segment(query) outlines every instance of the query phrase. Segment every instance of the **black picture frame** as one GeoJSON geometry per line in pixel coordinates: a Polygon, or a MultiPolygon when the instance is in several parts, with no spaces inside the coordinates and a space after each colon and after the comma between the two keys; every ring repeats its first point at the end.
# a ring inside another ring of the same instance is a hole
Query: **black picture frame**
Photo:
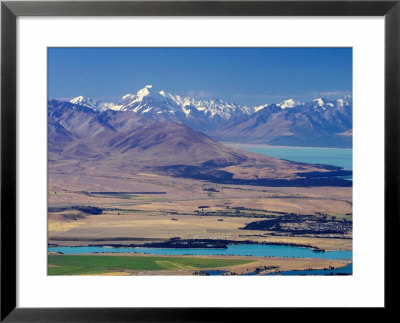
{"type": "MultiPolygon", "coordinates": [[[[249,318],[265,314],[265,309],[221,308],[185,308],[83,308],[79,309],[69,308],[17,308],[16,261],[16,193],[17,186],[16,167],[17,160],[16,147],[16,19],[20,16],[384,16],[385,20],[385,305],[384,309],[376,309],[380,316],[383,310],[396,310],[396,297],[394,293],[399,280],[394,261],[398,243],[394,238],[398,237],[400,225],[399,210],[400,149],[399,145],[400,99],[400,0],[390,1],[264,1],[80,1],[76,2],[44,1],[5,1],[1,3],[1,296],[1,321],[8,322],[158,322],[170,322],[237,321],[243,313],[249,318]]],[[[282,314],[288,309],[272,309],[282,314]]],[[[333,315],[338,315],[336,311],[325,309],[333,315]]]]}

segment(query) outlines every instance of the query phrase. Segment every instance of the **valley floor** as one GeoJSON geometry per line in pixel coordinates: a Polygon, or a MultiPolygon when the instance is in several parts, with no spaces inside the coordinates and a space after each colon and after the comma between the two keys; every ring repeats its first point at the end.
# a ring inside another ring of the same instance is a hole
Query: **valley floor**
{"type": "Polygon", "coordinates": [[[52,173],[49,177],[49,221],[48,226],[49,244],[66,245],[85,245],[101,240],[104,245],[118,239],[118,244],[127,244],[154,241],[163,241],[177,237],[184,239],[217,239],[243,241],[292,243],[311,246],[326,250],[352,250],[351,232],[332,232],[309,230],[305,229],[299,234],[290,230],[291,226],[301,223],[326,224],[350,224],[352,219],[352,188],[321,187],[313,188],[276,188],[212,184],[202,181],[141,173],[122,177],[110,176],[106,174],[77,174],[69,175],[52,173]],[[277,231],[265,230],[243,230],[247,224],[267,219],[282,219],[281,229],[277,231]],[[78,206],[90,206],[99,208],[102,214],[92,214],[78,206]],[[286,229],[282,229],[284,223],[286,229]]]}
{"type": "MultiPolygon", "coordinates": [[[[85,168],[81,171],[76,168],[68,170],[67,166],[62,174],[59,169],[49,169],[49,189],[48,246],[127,246],[157,243],[167,243],[173,240],[189,241],[206,239],[227,241],[265,243],[278,243],[311,247],[320,250],[352,250],[352,187],[320,187],[306,188],[290,187],[278,188],[254,186],[213,184],[205,181],[164,176],[157,174],[140,172],[133,174],[122,173],[113,174],[94,169],[85,168]],[[264,221],[276,221],[277,225],[264,225],[272,223],[264,221]]],[[[348,262],[340,260],[312,259],[255,258],[248,258],[253,261],[237,267],[228,266],[230,273],[242,274],[253,270],[257,267],[277,267],[279,271],[286,270],[318,269],[344,266],[348,262]]],[[[124,274],[192,274],[200,268],[186,270],[157,270],[142,270],[136,271],[123,270],[124,274]]],[[[57,274],[60,270],[53,269],[51,260],[65,255],[49,256],[49,273],[57,274]]],[[[101,273],[113,274],[117,272],[107,270],[101,273]]],[[[234,256],[232,260],[242,258],[234,256]]],[[[212,266],[209,268],[223,268],[212,266]]]]}

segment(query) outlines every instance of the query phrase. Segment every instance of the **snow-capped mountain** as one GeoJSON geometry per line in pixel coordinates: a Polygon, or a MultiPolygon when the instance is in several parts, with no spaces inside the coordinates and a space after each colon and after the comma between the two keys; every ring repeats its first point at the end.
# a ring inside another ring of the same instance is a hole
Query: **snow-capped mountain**
{"type": "Polygon", "coordinates": [[[302,103],[291,99],[285,100],[277,104],[266,104],[254,107],[240,105],[217,99],[200,100],[193,98],[176,95],[155,88],[151,85],[147,85],[134,94],[126,94],[117,103],[104,102],[80,96],[69,101],[74,104],[84,106],[100,112],[108,110],[132,112],[152,122],[168,121],[182,123],[196,130],[204,132],[220,140],[265,143],[287,145],[296,145],[347,146],[351,145],[351,136],[340,135],[352,129],[352,99],[350,95],[334,100],[323,98],[318,98],[310,102],[302,103]]]}
{"type": "Polygon", "coordinates": [[[150,111],[158,113],[170,113],[174,114],[177,107],[175,103],[161,91],[158,91],[153,88],[152,85],[148,85],[141,89],[135,94],[128,94],[124,95],[121,99],[112,109],[118,111],[131,111],[142,114],[150,112],[150,111]]]}
{"type": "Polygon", "coordinates": [[[352,102],[351,96],[348,95],[337,100],[331,100],[323,98],[318,98],[308,103],[304,103],[291,99],[285,100],[277,104],[266,104],[254,107],[246,106],[230,103],[220,99],[199,100],[188,97],[183,97],[166,92],[162,90],[155,89],[152,85],[147,85],[135,94],[125,94],[117,103],[107,102],[79,96],[69,101],[74,104],[82,105],[91,108],[95,110],[104,111],[109,109],[117,111],[132,111],[144,115],[155,115],[169,119],[173,116],[179,119],[198,119],[200,118],[228,120],[243,115],[251,115],[271,106],[283,109],[290,109],[300,106],[306,106],[312,104],[315,109],[322,108],[323,110],[329,108],[351,106],[352,102]]]}
{"type": "Polygon", "coordinates": [[[350,95],[347,95],[342,98],[336,100],[332,100],[324,98],[318,98],[313,100],[312,104],[313,104],[315,108],[319,107],[323,110],[325,110],[329,108],[336,108],[352,106],[352,99],[350,95]]]}
{"type": "Polygon", "coordinates": [[[211,119],[215,117],[219,117],[226,120],[231,118],[233,115],[245,113],[249,114],[251,110],[250,108],[226,102],[218,99],[204,100],[198,100],[187,97],[183,98],[178,95],[174,95],[161,90],[157,90],[151,85],[147,85],[146,87],[140,90],[135,94],[128,94],[122,97],[122,99],[111,109],[121,111],[132,111],[143,114],[148,113],[181,115],[189,119],[192,118],[198,118],[201,114],[211,119]]]}
{"type": "Polygon", "coordinates": [[[289,101],[285,101],[280,104],[272,104],[265,106],[257,107],[252,115],[246,115],[230,120],[211,132],[211,136],[221,141],[240,142],[265,143],[277,145],[300,146],[341,147],[352,147],[352,141],[352,100],[349,95],[343,98],[335,100],[331,100],[324,98],[319,98],[307,103],[296,105],[289,101]]]}
{"type": "Polygon", "coordinates": [[[159,121],[173,121],[185,123],[197,130],[204,130],[204,126],[209,129],[214,129],[223,122],[237,116],[245,114],[248,115],[255,111],[251,107],[234,104],[219,99],[201,100],[197,100],[193,98],[170,94],[162,90],[157,90],[151,85],[147,85],[135,94],[126,94],[116,103],[105,103],[80,96],[71,100],[69,102],[92,108],[92,109],[102,111],[109,109],[117,111],[131,111],[152,119],[159,121]]]}
{"type": "Polygon", "coordinates": [[[86,98],[82,96],[78,96],[69,101],[70,102],[74,104],[80,105],[91,108],[94,110],[103,111],[110,109],[112,109],[115,105],[114,103],[108,102],[102,102],[102,101],[89,98],[86,98]]]}
{"type": "Polygon", "coordinates": [[[118,103],[104,103],[100,101],[80,96],[68,101],[72,103],[86,106],[96,110],[107,108],[118,111],[131,111],[143,114],[150,112],[159,114],[164,113],[176,114],[177,113],[182,113],[188,118],[199,112],[211,118],[218,116],[224,119],[229,119],[236,114],[250,114],[253,110],[252,108],[231,103],[218,99],[202,100],[198,100],[188,97],[183,98],[178,95],[173,95],[164,91],[154,89],[152,85],[147,85],[135,94],[127,94],[122,97],[118,103]]]}
{"type": "Polygon", "coordinates": [[[99,101],[91,99],[92,98],[86,98],[82,96],[78,96],[69,101],[70,102],[74,104],[76,104],[92,108],[92,109],[96,109],[98,104],[100,103],[99,101]]]}
{"type": "Polygon", "coordinates": [[[253,112],[257,112],[268,107],[275,106],[276,106],[282,109],[288,108],[292,108],[296,106],[303,105],[303,103],[296,101],[292,99],[287,99],[289,100],[285,100],[280,103],[276,104],[266,104],[254,107],[253,110],[253,112]]]}
{"type": "Polygon", "coordinates": [[[287,99],[289,100],[285,100],[278,104],[276,105],[278,106],[282,109],[288,108],[292,108],[299,105],[302,105],[302,103],[294,100],[292,99],[287,99]]]}

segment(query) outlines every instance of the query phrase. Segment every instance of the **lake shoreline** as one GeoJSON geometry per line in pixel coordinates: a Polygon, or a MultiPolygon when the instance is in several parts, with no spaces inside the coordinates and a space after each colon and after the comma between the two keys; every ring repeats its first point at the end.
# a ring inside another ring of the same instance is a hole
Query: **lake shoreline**
{"type": "Polygon", "coordinates": [[[211,256],[230,256],[232,257],[239,256],[285,258],[300,258],[341,260],[352,259],[352,251],[324,251],[308,247],[304,247],[276,244],[269,244],[251,243],[245,244],[227,244],[225,248],[189,248],[170,248],[163,246],[158,248],[150,247],[114,247],[107,245],[97,247],[93,246],[81,247],[48,247],[48,253],[56,253],[64,255],[93,254],[122,254],[126,253],[137,254],[165,255],[178,256],[188,255],[211,256]]]}
{"type": "Polygon", "coordinates": [[[264,148],[274,148],[278,149],[280,148],[301,149],[322,149],[343,150],[351,150],[354,148],[346,147],[348,148],[336,147],[329,147],[309,146],[290,146],[274,145],[264,144],[250,143],[246,143],[230,142],[218,141],[222,144],[235,148],[245,147],[264,148]]]}
{"type": "Polygon", "coordinates": [[[312,164],[334,165],[342,168],[345,170],[353,170],[353,148],[327,147],[313,147],[291,146],[276,146],[265,144],[248,144],[244,143],[224,142],[222,143],[232,148],[239,149],[272,157],[291,161],[312,164]]]}

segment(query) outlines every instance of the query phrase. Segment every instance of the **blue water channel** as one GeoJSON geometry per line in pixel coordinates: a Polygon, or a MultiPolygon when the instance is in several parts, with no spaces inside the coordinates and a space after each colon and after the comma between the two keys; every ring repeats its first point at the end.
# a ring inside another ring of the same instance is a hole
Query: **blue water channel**
{"type": "Polygon", "coordinates": [[[48,252],[60,252],[64,254],[78,254],[101,253],[134,253],[143,254],[166,255],[222,255],[245,256],[274,257],[310,258],[335,259],[352,259],[352,251],[332,251],[320,252],[307,248],[293,246],[277,245],[247,244],[228,245],[226,249],[222,248],[146,248],[142,247],[126,248],[117,248],[89,246],[87,247],[52,247],[48,248],[48,252]]]}

